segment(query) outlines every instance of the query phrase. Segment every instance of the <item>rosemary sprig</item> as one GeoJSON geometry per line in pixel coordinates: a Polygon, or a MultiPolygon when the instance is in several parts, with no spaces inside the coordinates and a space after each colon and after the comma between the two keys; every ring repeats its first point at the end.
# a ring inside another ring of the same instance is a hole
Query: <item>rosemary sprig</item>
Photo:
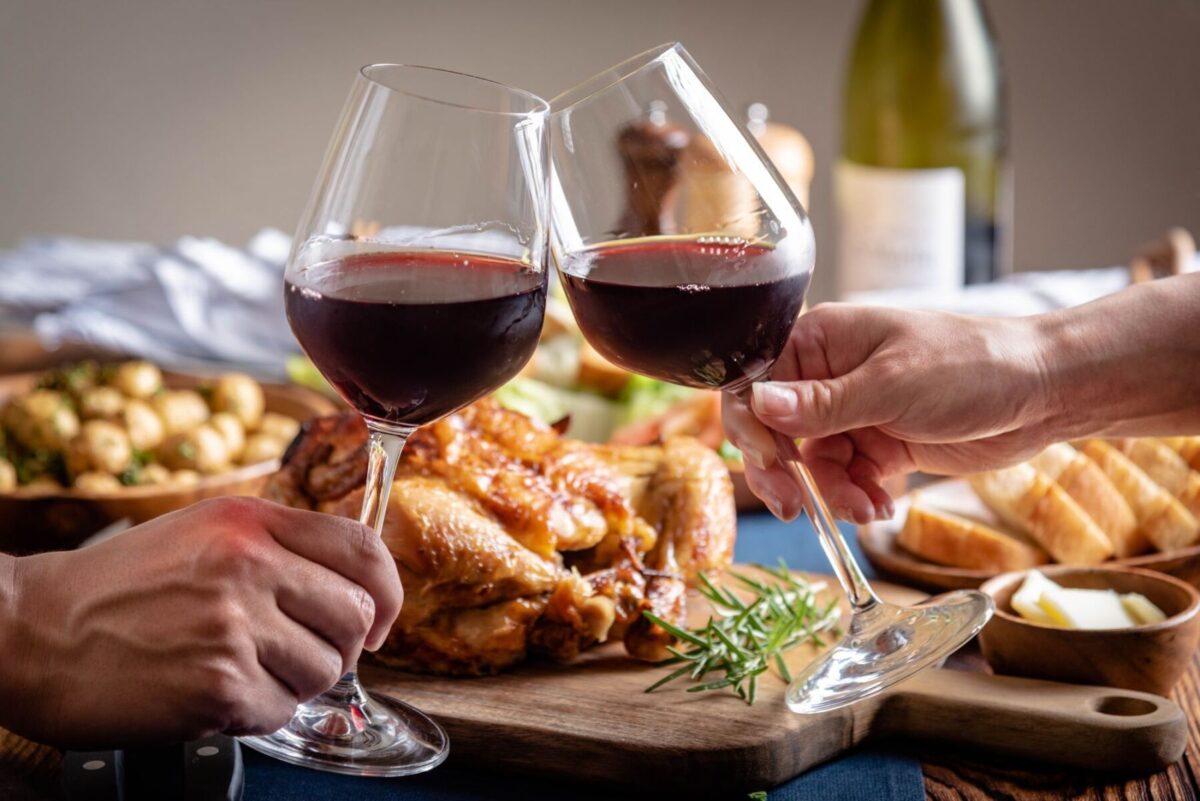
{"type": "Polygon", "coordinates": [[[819,633],[833,626],[840,616],[836,598],[821,606],[816,595],[825,587],[794,577],[782,559],[777,568],[757,567],[770,575],[775,581],[760,580],[737,572],[729,575],[753,596],[746,602],[730,589],[719,587],[702,574],[700,592],[711,604],[715,613],[704,626],[690,631],[674,625],[646,610],[643,616],[681,641],[678,647],[668,648],[673,656],[659,664],[680,666],[645,689],[650,692],[685,676],[698,683],[688,688],[688,692],[730,689],[750,705],[755,701],[758,677],[773,665],[785,681],[792,680],[782,653],[804,641],[819,646],[824,644],[819,633]],[[710,673],[720,677],[706,681],[710,673]]]}

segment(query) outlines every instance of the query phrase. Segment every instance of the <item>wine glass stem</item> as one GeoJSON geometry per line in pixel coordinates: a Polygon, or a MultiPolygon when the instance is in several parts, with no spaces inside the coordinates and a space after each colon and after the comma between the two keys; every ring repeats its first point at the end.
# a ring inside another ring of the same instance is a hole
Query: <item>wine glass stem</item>
{"type": "MultiPolygon", "coordinates": [[[[368,469],[359,521],[375,530],[377,535],[381,533],[389,495],[401,452],[414,429],[410,427],[385,428],[379,424],[368,422],[369,433],[368,452],[368,469]]],[[[346,702],[362,704],[366,702],[366,695],[357,681],[356,666],[349,671],[326,693],[326,697],[344,698],[346,702]]]]}
{"type": "Polygon", "coordinates": [[[867,580],[829,511],[808,468],[803,461],[795,441],[780,432],[774,432],[778,462],[791,479],[802,491],[804,507],[817,533],[821,545],[827,556],[855,614],[865,612],[881,603],[867,580]]]}

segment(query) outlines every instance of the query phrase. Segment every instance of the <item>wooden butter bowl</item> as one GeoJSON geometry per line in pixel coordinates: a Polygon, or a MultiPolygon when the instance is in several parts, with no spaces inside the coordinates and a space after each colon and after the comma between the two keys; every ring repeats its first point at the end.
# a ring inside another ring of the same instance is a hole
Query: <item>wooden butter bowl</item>
{"type": "Polygon", "coordinates": [[[1033,623],[1019,616],[1011,606],[1011,598],[1024,580],[1025,571],[1002,574],[984,583],[981,589],[995,600],[995,615],[979,635],[983,655],[996,673],[1084,684],[1112,686],[1166,696],[1185,671],[1200,641],[1200,592],[1182,580],[1150,570],[1118,566],[1079,567],[1058,565],[1040,568],[1047,577],[1067,588],[1111,589],[1121,593],[1136,592],[1144,595],[1169,617],[1160,623],[1105,630],[1074,630],[1033,623]]]}
{"type": "MultiPolygon", "coordinates": [[[[270,475],[279,469],[279,460],[273,460],[236,468],[224,473],[203,477],[193,486],[134,486],[109,494],[94,494],[71,489],[51,492],[18,490],[10,493],[0,493],[0,551],[19,555],[52,550],[72,549],[109,524],[122,520],[137,524],[212,497],[232,495],[257,496],[270,475]]],[[[265,409],[302,421],[338,411],[334,402],[312,391],[296,386],[263,383],[265,409]]],[[[0,406],[8,396],[30,390],[38,378],[35,373],[0,377],[0,406]]],[[[191,389],[203,384],[208,378],[167,372],[163,382],[172,389],[191,389]]]]}

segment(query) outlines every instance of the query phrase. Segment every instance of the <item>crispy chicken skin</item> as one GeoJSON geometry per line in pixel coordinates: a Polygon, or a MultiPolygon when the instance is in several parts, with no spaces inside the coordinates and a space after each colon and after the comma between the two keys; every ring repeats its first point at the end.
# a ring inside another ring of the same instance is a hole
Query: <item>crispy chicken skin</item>
{"type": "MultiPolygon", "coordinates": [[[[405,606],[377,658],[401,668],[441,673],[480,674],[498,671],[534,655],[566,662],[596,643],[622,637],[631,656],[661,659],[671,637],[641,617],[647,609],[674,623],[684,620],[687,587],[701,571],[719,571],[730,563],[735,532],[735,513],[728,471],[714,452],[691,438],[674,438],[660,446],[626,447],[593,446],[565,439],[551,429],[486,399],[412,434],[393,483],[382,535],[396,561],[406,591],[405,606]]],[[[269,482],[263,495],[280,503],[351,517],[358,516],[366,473],[366,427],[355,414],[308,421],[285,455],[283,467],[269,482]]]]}

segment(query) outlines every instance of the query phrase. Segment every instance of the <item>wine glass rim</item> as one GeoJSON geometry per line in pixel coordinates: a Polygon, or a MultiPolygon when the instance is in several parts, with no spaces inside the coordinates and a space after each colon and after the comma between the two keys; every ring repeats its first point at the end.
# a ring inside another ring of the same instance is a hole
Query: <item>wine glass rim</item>
{"type": "Polygon", "coordinates": [[[359,73],[363,79],[385,90],[430,103],[477,113],[517,118],[524,118],[549,114],[550,103],[534,93],[490,79],[459,71],[422,65],[385,62],[368,64],[360,68],[359,73]],[[435,73],[480,84],[486,84],[502,93],[521,98],[530,106],[527,110],[509,111],[434,97],[413,89],[391,84],[372,74],[386,69],[430,73],[435,73]]]}
{"type": "Polygon", "coordinates": [[[661,61],[669,54],[674,53],[688,55],[681,42],[675,41],[658,45],[633,56],[586,79],[561,93],[550,100],[549,104],[553,114],[561,113],[625,80],[644,69],[661,61]]]}

